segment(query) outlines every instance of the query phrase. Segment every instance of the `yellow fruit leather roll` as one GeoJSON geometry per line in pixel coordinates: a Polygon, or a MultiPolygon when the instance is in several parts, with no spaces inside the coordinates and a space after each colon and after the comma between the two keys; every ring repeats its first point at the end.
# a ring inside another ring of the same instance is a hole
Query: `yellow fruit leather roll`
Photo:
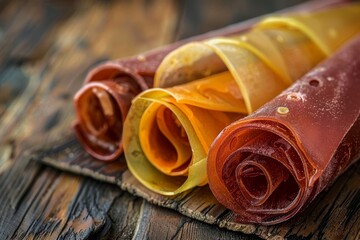
{"type": "Polygon", "coordinates": [[[125,155],[129,169],[138,180],[148,188],[158,193],[166,195],[174,195],[198,186],[207,184],[208,180],[206,169],[207,155],[211,144],[222,129],[234,121],[252,112],[273,98],[316,65],[331,54],[344,43],[360,31],[360,4],[350,4],[317,12],[306,12],[290,15],[267,17],[250,31],[238,36],[215,38],[200,42],[189,43],[170,53],[160,65],[156,73],[154,83],[156,88],[145,91],[134,99],[124,125],[123,138],[125,155]]]}

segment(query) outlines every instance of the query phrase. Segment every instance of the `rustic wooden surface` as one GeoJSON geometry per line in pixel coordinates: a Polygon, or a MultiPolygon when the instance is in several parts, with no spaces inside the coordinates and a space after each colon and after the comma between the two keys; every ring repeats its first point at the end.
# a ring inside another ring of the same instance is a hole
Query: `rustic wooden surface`
{"type": "Polygon", "coordinates": [[[318,239],[359,239],[360,235],[360,191],[359,187],[360,179],[360,162],[356,164],[336,181],[332,187],[318,197],[305,211],[289,221],[270,227],[252,225],[240,224],[236,222],[236,215],[227,210],[218,203],[211,193],[208,187],[197,188],[189,192],[171,198],[156,194],[143,187],[131,174],[127,169],[126,164],[123,158],[117,160],[108,164],[96,160],[83,151],[83,149],[74,137],[70,136],[67,140],[62,139],[58,144],[54,143],[49,143],[51,147],[33,154],[34,160],[42,161],[57,168],[89,176],[102,181],[117,184],[122,190],[127,191],[136,196],[139,196],[154,204],[173,209],[187,216],[210,224],[214,224],[224,228],[249,234],[254,234],[267,239],[289,238],[294,239],[305,239],[309,238],[318,239]]]}
{"type": "MultiPolygon", "coordinates": [[[[177,205],[176,200],[154,199],[149,200],[176,209],[185,214],[216,225],[211,225],[182,215],[172,210],[151,204],[141,198],[128,193],[134,180],[125,170],[123,178],[117,174],[123,172],[125,165],[120,161],[113,163],[115,170],[107,171],[109,167],[92,160],[85,154],[72,135],[71,125],[74,115],[71,98],[80,87],[85,75],[92,66],[104,60],[133,55],[177,39],[201,33],[234,22],[299,2],[295,0],[286,2],[279,0],[265,2],[260,0],[243,1],[189,0],[183,1],[151,0],[105,0],[58,0],[8,1],[0,0],[0,206],[0,239],[212,239],[257,239],[256,235],[269,238],[279,236],[286,236],[290,239],[303,238],[338,238],[359,239],[359,192],[360,168],[358,164],[337,181],[335,185],[294,222],[270,228],[254,227],[235,229],[229,214],[218,207],[201,208],[201,215],[185,211],[197,205],[177,205]],[[37,161],[41,159],[50,163],[61,158],[56,167],[83,173],[101,181],[65,172],[42,164],[37,161]],[[220,228],[217,225],[254,234],[249,235],[220,228]],[[55,144],[56,148],[44,151],[38,149],[47,149],[55,144]],[[73,164],[79,158],[86,161],[73,164]],[[328,200],[336,197],[334,203],[328,200]],[[128,179],[127,186],[124,179],[128,179]]],[[[150,194],[140,187],[134,194],[149,198],[150,194]]],[[[206,187],[190,193],[194,195],[209,192],[206,187]]]]}

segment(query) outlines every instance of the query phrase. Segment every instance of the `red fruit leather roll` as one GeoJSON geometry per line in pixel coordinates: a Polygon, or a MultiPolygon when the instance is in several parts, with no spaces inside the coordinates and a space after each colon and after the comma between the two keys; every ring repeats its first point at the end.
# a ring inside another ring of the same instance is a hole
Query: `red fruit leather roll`
{"type": "MultiPolygon", "coordinates": [[[[78,91],[74,98],[74,104],[76,109],[77,117],[74,127],[77,136],[86,151],[96,158],[104,161],[113,160],[120,156],[122,152],[122,127],[133,98],[142,91],[152,87],[155,72],[164,57],[171,51],[187,42],[199,40],[217,36],[225,36],[239,33],[249,28],[261,18],[255,18],[241,23],[236,24],[214,31],[181,41],[172,44],[146,53],[131,57],[107,62],[102,64],[95,68],[87,75],[84,86],[78,91]]],[[[323,0],[321,1],[312,1],[290,8],[284,11],[290,11],[313,10],[325,8],[346,1],[340,0],[323,0]]]]}
{"type": "Polygon", "coordinates": [[[262,107],[252,115],[235,122],[224,129],[213,143],[209,153],[208,166],[209,185],[213,193],[220,203],[239,215],[239,222],[269,225],[285,221],[303,209],[323,190],[360,157],[360,122],[359,118],[360,108],[360,34],[330,58],[314,69],[273,100],[262,107]]]}

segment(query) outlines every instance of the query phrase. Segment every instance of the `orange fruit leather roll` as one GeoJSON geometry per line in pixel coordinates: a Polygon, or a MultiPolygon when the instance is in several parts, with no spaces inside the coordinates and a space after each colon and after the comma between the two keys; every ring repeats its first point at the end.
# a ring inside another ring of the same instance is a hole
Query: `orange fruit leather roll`
{"type": "MultiPolygon", "coordinates": [[[[95,68],[87,75],[84,86],[78,91],[74,98],[74,103],[77,116],[74,127],[77,136],[87,152],[98,159],[106,161],[114,160],[122,154],[122,134],[123,124],[133,98],[143,90],[153,87],[153,83],[155,72],[163,58],[171,51],[187,42],[194,40],[200,40],[216,36],[226,36],[242,32],[258,21],[258,17],[217,30],[174,43],[170,45],[139,55],[123,59],[110,61],[102,64],[95,68]]],[[[293,7],[284,11],[297,11],[313,9],[320,9],[335,5],[345,0],[325,0],[323,1],[310,1],[301,5],[293,7]]]]}
{"type": "Polygon", "coordinates": [[[249,116],[233,123],[224,129],[214,142],[209,152],[207,169],[209,176],[209,185],[213,193],[220,203],[238,214],[238,221],[247,223],[274,224],[287,220],[306,207],[318,194],[332,183],[338,176],[359,159],[360,155],[360,103],[359,99],[360,85],[360,34],[330,58],[318,66],[274,99],[249,116]]]}
{"type": "Polygon", "coordinates": [[[156,73],[154,83],[156,87],[167,87],[147,90],[134,99],[124,125],[123,138],[125,155],[129,169],[138,180],[151,190],[166,195],[174,195],[207,183],[208,179],[206,168],[208,151],[212,143],[221,130],[232,122],[252,112],[273,98],[297,79],[302,76],[346,41],[360,31],[360,4],[353,4],[317,12],[267,17],[248,33],[237,36],[217,38],[187,44],[171,52],[160,65],[156,73]]]}
{"type": "Polygon", "coordinates": [[[110,161],[114,160],[120,156],[123,152],[122,141],[122,135],[123,123],[131,104],[132,99],[141,92],[153,86],[154,75],[156,70],[163,59],[168,53],[192,39],[203,39],[215,36],[225,36],[231,34],[239,33],[250,28],[255,21],[255,18],[235,25],[197,36],[187,40],[180,41],[165,47],[132,57],[102,64],[91,71],[86,77],[85,84],[76,94],[74,98],[74,103],[77,115],[77,118],[74,125],[75,133],[87,152],[99,160],[110,161]]]}
{"type": "MultiPolygon", "coordinates": [[[[87,77],[86,83],[77,93],[74,98],[74,102],[77,114],[77,119],[74,125],[75,131],[78,138],[88,153],[98,159],[106,161],[114,160],[121,155],[123,151],[122,144],[122,130],[124,121],[131,104],[132,99],[142,91],[152,87],[155,72],[162,59],[172,50],[181,45],[179,42],[175,44],[152,52],[116,62],[110,62],[103,64],[91,71],[87,77]]],[[[245,23],[240,25],[235,29],[231,29],[230,33],[236,32],[240,32],[244,29],[249,29],[249,23],[245,23]]],[[[224,29],[224,35],[228,31],[224,29]]],[[[219,35],[223,31],[219,30],[219,35]]]]}

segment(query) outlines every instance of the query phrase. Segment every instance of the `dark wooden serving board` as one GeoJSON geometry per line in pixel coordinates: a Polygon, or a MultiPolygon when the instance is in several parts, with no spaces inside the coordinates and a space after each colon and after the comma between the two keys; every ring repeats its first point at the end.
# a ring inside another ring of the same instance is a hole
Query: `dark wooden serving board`
{"type": "Polygon", "coordinates": [[[203,187],[199,187],[187,192],[174,197],[168,197],[157,194],[147,189],[138,182],[132,175],[127,168],[125,159],[123,157],[113,162],[103,162],[95,159],[88,155],[74,137],[72,136],[60,142],[51,144],[45,149],[43,149],[32,157],[37,160],[60,169],[91,177],[95,179],[118,185],[123,190],[125,190],[136,196],[140,196],[153,204],[173,209],[187,216],[210,224],[214,224],[224,228],[249,234],[254,234],[267,239],[276,239],[296,237],[307,238],[311,237],[329,239],[359,239],[360,213],[360,191],[359,187],[360,181],[360,162],[352,167],[346,173],[339,177],[333,186],[317,198],[314,203],[307,208],[305,212],[301,213],[290,221],[270,227],[248,224],[241,224],[236,221],[236,215],[218,203],[207,186],[203,187]]]}

